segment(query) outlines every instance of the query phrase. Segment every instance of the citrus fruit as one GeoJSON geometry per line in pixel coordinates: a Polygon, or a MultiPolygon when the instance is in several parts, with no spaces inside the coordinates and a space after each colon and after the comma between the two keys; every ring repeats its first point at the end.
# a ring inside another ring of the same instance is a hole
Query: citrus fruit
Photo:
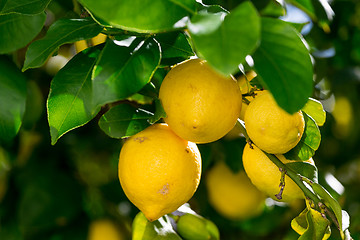
{"type": "Polygon", "coordinates": [[[92,222],[89,227],[88,238],[88,240],[120,240],[124,239],[122,235],[115,224],[115,223],[108,219],[100,219],[92,222]]]}
{"type": "Polygon", "coordinates": [[[100,33],[99,34],[91,39],[92,46],[95,46],[101,44],[105,42],[107,38],[107,35],[100,33]]]}
{"type": "Polygon", "coordinates": [[[234,127],[241,109],[241,93],[238,85],[235,79],[230,76],[224,77],[213,70],[204,60],[196,59],[190,59],[175,66],[171,69],[164,79],[160,88],[159,97],[167,116],[164,120],[173,130],[176,134],[185,139],[197,143],[208,143],[219,139],[222,137],[234,127]]]}
{"type": "Polygon", "coordinates": [[[265,90],[256,90],[253,92],[253,96],[248,96],[244,97],[248,102],[249,103],[242,102],[241,112],[240,113],[239,118],[244,121],[245,117],[245,113],[247,109],[249,104],[258,96],[262,94],[268,92],[265,90]]]}
{"type": "Polygon", "coordinates": [[[303,134],[305,126],[304,118],[301,111],[299,111],[291,115],[279,107],[272,96],[270,92],[266,92],[256,97],[253,101],[252,100],[246,110],[244,119],[247,132],[251,140],[261,149],[269,153],[276,154],[282,154],[287,152],[294,147],[295,147],[300,140],[303,134]]]}
{"type": "Polygon", "coordinates": [[[263,209],[265,199],[265,195],[254,186],[243,170],[235,173],[222,161],[218,161],[207,173],[206,178],[206,185],[210,203],[220,214],[229,219],[236,220],[249,218],[257,215],[261,213],[263,209]]]}
{"type": "Polygon", "coordinates": [[[122,187],[126,195],[133,204],[141,210],[149,221],[154,221],[164,215],[174,211],[192,197],[198,186],[200,180],[201,170],[201,158],[200,153],[195,143],[187,141],[179,137],[165,124],[155,124],[151,126],[127,139],[122,148],[120,154],[118,168],[119,179],[122,187]]]}
{"type": "MultiPolygon", "coordinates": [[[[285,185],[284,189],[282,193],[282,199],[278,199],[274,196],[280,192],[280,188],[279,186],[281,177],[281,173],[278,167],[257,147],[253,143],[252,146],[246,143],[243,153],[243,163],[245,171],[248,176],[253,184],[260,190],[275,200],[285,202],[290,202],[296,199],[303,199],[304,195],[302,191],[295,183],[291,178],[285,175],[285,185]]],[[[285,164],[291,162],[296,162],[296,160],[288,160],[282,155],[276,155],[279,159],[279,160],[285,164]]],[[[305,162],[315,165],[312,158],[305,162]]]]}

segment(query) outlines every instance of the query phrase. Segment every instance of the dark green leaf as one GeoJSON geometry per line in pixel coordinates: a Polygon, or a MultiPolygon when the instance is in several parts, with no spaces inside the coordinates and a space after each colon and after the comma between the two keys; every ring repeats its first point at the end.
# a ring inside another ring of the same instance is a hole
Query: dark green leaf
{"type": "Polygon", "coordinates": [[[313,69],[309,53],[303,42],[300,34],[289,24],[281,20],[268,18],[262,18],[262,40],[259,47],[253,56],[254,64],[256,71],[264,86],[271,91],[279,106],[290,113],[294,113],[304,106],[312,92],[313,88],[313,69]]]}
{"type": "Polygon", "coordinates": [[[99,123],[100,128],[109,136],[115,138],[122,138],[129,137],[141,131],[150,126],[148,119],[153,115],[149,112],[138,108],[136,108],[127,104],[121,104],[113,107],[100,118],[99,123]]]}
{"type": "Polygon", "coordinates": [[[286,163],[286,165],[297,173],[313,181],[314,182],[318,182],[318,171],[316,166],[306,162],[289,162],[291,163],[286,163]]]}
{"type": "Polygon", "coordinates": [[[100,52],[99,48],[93,47],[94,48],[87,49],[79,53],[69,61],[67,65],[61,69],[51,82],[50,91],[47,102],[48,118],[50,128],[51,140],[52,144],[55,144],[58,139],[64,134],[69,131],[85,124],[89,121],[96,115],[100,108],[94,107],[92,100],[92,87],[91,74],[97,58],[100,52]]]}
{"type": "Polygon", "coordinates": [[[14,14],[0,15],[0,54],[9,53],[26,46],[30,41],[34,39],[41,30],[44,24],[46,17],[45,13],[41,13],[36,15],[30,16],[18,14],[14,14]]]}
{"type": "Polygon", "coordinates": [[[302,109],[302,111],[309,115],[312,119],[313,118],[318,126],[322,126],[325,122],[326,118],[326,113],[323,108],[322,103],[315,99],[311,98],[310,97],[308,101],[306,104],[302,109]]]}
{"type": "Polygon", "coordinates": [[[139,91],[141,89],[150,81],[160,62],[160,56],[161,56],[159,44],[152,38],[144,39],[133,37],[129,37],[121,41],[114,41],[108,40],[94,68],[93,75],[93,94],[95,106],[101,106],[108,103],[124,99],[139,91]]]}
{"type": "Polygon", "coordinates": [[[23,123],[22,127],[27,129],[31,129],[34,125],[40,118],[43,112],[45,107],[43,93],[42,93],[40,88],[36,83],[35,81],[28,81],[27,84],[27,92],[26,107],[23,119],[23,123]]]}
{"type": "Polygon", "coordinates": [[[136,32],[146,32],[150,33],[161,32],[185,26],[183,17],[192,14],[191,7],[192,1],[187,0],[186,2],[175,0],[171,1],[155,0],[142,0],[122,1],[104,0],[100,1],[96,0],[80,0],[81,3],[93,14],[109,23],[114,27],[136,32]]]}
{"type": "Polygon", "coordinates": [[[168,33],[160,34],[156,37],[156,39],[159,43],[161,47],[162,56],[162,62],[164,62],[164,59],[169,59],[174,60],[174,62],[169,62],[169,60],[166,61],[165,64],[170,65],[177,63],[189,58],[190,56],[194,56],[195,55],[191,47],[185,34],[181,32],[172,32],[168,33]]]}
{"type": "Polygon", "coordinates": [[[159,99],[155,99],[155,109],[156,109],[154,114],[149,120],[151,124],[152,124],[158,121],[162,118],[165,118],[166,116],[166,114],[163,108],[160,100],[159,99]]]}
{"type": "Polygon", "coordinates": [[[0,14],[17,13],[31,15],[35,15],[40,13],[44,11],[50,2],[52,0],[3,0],[3,1],[0,6],[0,14]]]}
{"type": "Polygon", "coordinates": [[[321,140],[321,134],[319,129],[314,120],[304,112],[303,113],[303,114],[305,122],[305,129],[302,137],[300,141],[295,147],[285,154],[286,159],[298,160],[302,160],[306,161],[307,160],[314,155],[320,144],[321,140]]]}
{"type": "Polygon", "coordinates": [[[149,222],[141,211],[136,216],[133,222],[132,227],[132,240],[182,240],[176,233],[173,229],[168,216],[166,215],[157,220],[153,222],[149,222]]]}
{"type": "Polygon", "coordinates": [[[25,110],[26,98],[27,93],[26,84],[26,80],[18,68],[9,60],[1,55],[0,60],[0,126],[0,142],[8,142],[12,140],[16,135],[20,128],[25,110]]]}
{"type": "Polygon", "coordinates": [[[27,51],[24,65],[22,70],[24,71],[30,68],[34,68],[39,67],[44,64],[48,57],[52,55],[61,45],[74,42],[80,40],[91,38],[95,36],[101,32],[102,27],[96,24],[95,22],[88,19],[60,19],[53,24],[49,29],[45,37],[32,43],[29,47],[27,51]]]}
{"type": "Polygon", "coordinates": [[[226,12],[222,11],[221,10],[215,13],[211,12],[207,9],[199,11],[191,20],[188,24],[189,31],[197,53],[201,57],[205,59],[218,71],[225,75],[231,74],[238,70],[238,66],[244,61],[246,56],[253,53],[258,44],[260,36],[260,18],[255,8],[251,2],[246,1],[233,10],[230,14],[226,15],[226,12]]]}

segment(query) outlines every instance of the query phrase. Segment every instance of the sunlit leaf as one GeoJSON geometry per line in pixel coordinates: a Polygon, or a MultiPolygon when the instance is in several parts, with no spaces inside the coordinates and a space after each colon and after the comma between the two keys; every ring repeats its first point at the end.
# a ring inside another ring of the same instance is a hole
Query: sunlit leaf
{"type": "Polygon", "coordinates": [[[94,15],[106,21],[114,27],[136,32],[162,32],[180,27],[184,27],[185,23],[181,20],[187,16],[192,14],[195,6],[195,0],[180,1],[146,0],[118,1],[108,0],[97,1],[99,0],[81,0],[80,2],[94,15]]]}
{"type": "Polygon", "coordinates": [[[108,40],[94,68],[92,77],[94,102],[95,106],[101,106],[108,103],[124,99],[132,95],[141,89],[150,81],[160,62],[160,56],[161,56],[159,44],[152,38],[144,39],[131,36],[119,41],[108,40]]]}
{"type": "Polygon", "coordinates": [[[134,219],[132,226],[132,240],[182,240],[173,229],[168,216],[164,216],[157,220],[153,222],[149,222],[146,218],[142,212],[139,212],[134,219]]]}
{"type": "Polygon", "coordinates": [[[301,35],[289,24],[278,19],[266,18],[262,18],[261,44],[253,55],[254,65],[258,77],[266,88],[270,90],[279,106],[291,114],[301,109],[305,104],[312,93],[313,89],[313,69],[310,57],[309,52],[304,44],[301,35]]]}
{"type": "Polygon", "coordinates": [[[147,111],[131,106],[127,104],[121,104],[113,107],[100,118],[99,123],[100,128],[109,136],[115,138],[122,138],[129,137],[143,130],[150,125],[148,120],[154,115],[147,111]]]}
{"type": "Polygon", "coordinates": [[[215,10],[212,8],[201,10],[194,16],[188,24],[188,28],[197,53],[200,57],[205,59],[218,71],[225,75],[231,74],[238,71],[238,66],[244,61],[246,56],[253,53],[258,44],[260,36],[260,18],[255,8],[250,1],[246,1],[233,10],[228,14],[222,9],[215,10]]]}
{"type": "MultiPolygon", "coordinates": [[[[344,238],[344,232],[342,231],[346,230],[343,227],[343,212],[340,205],[339,204],[324,187],[317,183],[313,183],[311,186],[316,194],[317,194],[334,213],[339,225],[340,229],[340,233],[342,237],[343,240],[344,238]]],[[[345,215],[345,223],[346,221],[345,227],[348,226],[349,221],[349,217],[347,213],[345,215]]]]}
{"type": "Polygon", "coordinates": [[[319,129],[315,121],[304,112],[303,113],[303,114],[305,122],[305,129],[302,137],[299,143],[292,149],[289,152],[285,153],[285,157],[288,159],[298,160],[302,160],[306,161],[307,160],[314,155],[320,144],[321,140],[321,134],[319,129]]]}
{"type": "Polygon", "coordinates": [[[93,21],[86,19],[60,19],[51,25],[45,37],[32,43],[29,47],[27,51],[24,65],[22,70],[24,71],[30,68],[34,68],[39,67],[44,64],[48,57],[52,55],[60,46],[67,43],[71,43],[76,41],[90,38],[94,37],[100,32],[102,28],[93,21]]]}
{"type": "Polygon", "coordinates": [[[298,216],[291,221],[291,227],[301,236],[298,240],[325,240],[329,238],[331,233],[330,226],[330,221],[323,217],[321,213],[315,210],[310,208],[311,209],[306,209],[298,216]]]}
{"type": "Polygon", "coordinates": [[[92,89],[91,74],[97,58],[100,51],[97,47],[87,49],[79,53],[68,62],[57,74],[51,82],[50,91],[47,103],[48,119],[50,128],[51,140],[52,144],[55,144],[58,139],[64,134],[69,131],[85,124],[89,121],[96,115],[100,108],[94,107],[92,99],[92,89]]]}
{"type": "Polygon", "coordinates": [[[321,102],[315,99],[311,98],[310,97],[308,101],[302,109],[302,111],[309,115],[312,119],[313,118],[318,126],[323,126],[323,125],[325,122],[326,118],[326,114],[325,110],[324,110],[321,102]]]}

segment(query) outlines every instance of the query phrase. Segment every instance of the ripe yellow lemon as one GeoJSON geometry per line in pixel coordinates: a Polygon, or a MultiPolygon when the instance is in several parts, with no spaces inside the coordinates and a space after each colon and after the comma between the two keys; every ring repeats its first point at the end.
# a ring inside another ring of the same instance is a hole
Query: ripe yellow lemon
{"type": "Polygon", "coordinates": [[[235,220],[246,219],[260,214],[263,209],[266,196],[253,185],[243,169],[236,173],[234,173],[224,162],[220,161],[206,173],[206,185],[210,203],[220,214],[229,219],[235,220]]]}
{"type": "Polygon", "coordinates": [[[111,220],[107,219],[101,219],[94,221],[90,224],[89,229],[88,236],[87,240],[122,240],[124,239],[122,235],[115,224],[111,220]]]}
{"type": "Polygon", "coordinates": [[[141,210],[149,221],[154,221],[164,215],[172,212],[185,203],[192,197],[198,186],[200,180],[201,170],[201,158],[200,153],[195,143],[187,141],[179,137],[165,124],[155,124],[129,138],[123,146],[120,153],[118,169],[119,179],[122,187],[126,195],[133,204],[141,210]]]}
{"type": "Polygon", "coordinates": [[[304,132],[305,124],[301,110],[292,115],[287,113],[277,105],[270,92],[266,92],[256,97],[253,101],[252,100],[246,110],[244,119],[247,132],[251,140],[261,149],[269,153],[276,154],[282,154],[287,152],[294,147],[295,147],[300,140],[304,132]]]}
{"type": "Polygon", "coordinates": [[[208,143],[220,139],[234,127],[241,109],[241,93],[238,85],[235,79],[231,77],[223,77],[212,69],[204,60],[196,59],[191,59],[174,66],[165,77],[160,88],[159,97],[167,116],[164,120],[173,130],[176,134],[185,139],[197,143],[208,143]]]}
{"type": "MultiPolygon", "coordinates": [[[[296,199],[303,199],[304,195],[302,191],[295,183],[291,178],[286,175],[285,178],[285,185],[281,201],[274,196],[279,193],[280,189],[279,185],[281,177],[281,173],[278,167],[257,147],[253,144],[251,149],[250,144],[246,144],[243,153],[243,163],[245,171],[248,176],[253,184],[260,190],[275,200],[285,202],[290,202],[296,199]]],[[[291,162],[295,162],[295,160],[288,160],[282,155],[275,155],[285,164],[291,162]]],[[[307,162],[314,165],[313,159],[309,159],[307,162]]]]}

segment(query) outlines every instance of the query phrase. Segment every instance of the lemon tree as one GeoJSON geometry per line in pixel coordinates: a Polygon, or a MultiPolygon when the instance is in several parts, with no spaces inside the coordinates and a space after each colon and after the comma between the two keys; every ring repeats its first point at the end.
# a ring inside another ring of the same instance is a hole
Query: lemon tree
{"type": "Polygon", "coordinates": [[[356,66],[360,64],[358,41],[359,35],[358,10],[360,6],[356,1],[316,1],[286,1],[174,0],[170,1],[54,0],[4,0],[0,5],[0,239],[96,239],[99,235],[115,239],[184,239],[189,240],[212,239],[352,239],[350,231],[358,238],[356,224],[350,225],[350,215],[355,223],[359,221],[360,212],[352,201],[357,200],[358,143],[360,136],[356,123],[359,119],[358,104],[358,79],[356,66]],[[306,210],[294,213],[290,202],[299,198],[306,210]],[[112,222],[96,222],[97,219],[112,219],[112,222]],[[345,190],[337,178],[347,185],[345,190]],[[297,23],[299,16],[306,20],[297,23]]]}

